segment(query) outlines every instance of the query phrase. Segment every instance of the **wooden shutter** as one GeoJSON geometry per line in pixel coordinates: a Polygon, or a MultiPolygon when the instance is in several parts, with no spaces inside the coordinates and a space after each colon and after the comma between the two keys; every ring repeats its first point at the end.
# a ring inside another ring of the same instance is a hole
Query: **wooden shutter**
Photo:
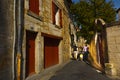
{"type": "Polygon", "coordinates": [[[29,0],[29,10],[38,15],[39,15],[39,0],[29,0]]]}
{"type": "Polygon", "coordinates": [[[60,9],[60,27],[62,27],[62,11],[60,9]]]}

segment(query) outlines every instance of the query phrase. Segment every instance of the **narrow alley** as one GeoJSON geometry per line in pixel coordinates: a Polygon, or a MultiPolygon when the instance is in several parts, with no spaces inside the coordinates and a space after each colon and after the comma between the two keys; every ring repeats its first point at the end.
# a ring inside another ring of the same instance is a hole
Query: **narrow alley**
{"type": "Polygon", "coordinates": [[[0,80],[120,80],[120,4],[120,0],[0,0],[0,58],[0,80]],[[84,61],[89,61],[90,64],[83,62],[84,61]],[[107,73],[103,75],[100,71],[107,73]],[[80,59],[80,57],[82,61],[76,61],[80,59]],[[75,58],[76,60],[71,60],[75,58]],[[97,69],[101,71],[95,70],[97,69]]]}

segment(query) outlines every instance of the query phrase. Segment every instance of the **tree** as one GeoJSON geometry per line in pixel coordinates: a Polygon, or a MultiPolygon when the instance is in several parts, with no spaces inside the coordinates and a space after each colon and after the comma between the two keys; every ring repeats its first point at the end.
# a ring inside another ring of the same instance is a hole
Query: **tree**
{"type": "Polygon", "coordinates": [[[107,2],[104,0],[80,0],[79,2],[75,3],[72,4],[70,10],[71,8],[71,12],[74,17],[75,21],[76,22],[78,26],[82,26],[81,30],[78,32],[77,33],[78,38],[80,36],[84,37],[88,42],[88,44],[95,33],[97,31],[101,31],[101,28],[99,27],[96,28],[94,23],[95,21],[95,19],[99,18],[103,19],[106,23],[111,23],[109,22],[115,21],[116,15],[116,10],[112,7],[114,7],[112,0],[111,0],[107,2]]]}

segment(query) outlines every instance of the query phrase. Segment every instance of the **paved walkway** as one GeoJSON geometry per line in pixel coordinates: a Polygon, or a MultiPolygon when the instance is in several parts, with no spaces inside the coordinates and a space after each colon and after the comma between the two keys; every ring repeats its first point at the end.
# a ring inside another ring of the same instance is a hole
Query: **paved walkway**
{"type": "Polygon", "coordinates": [[[87,64],[83,62],[79,61],[71,60],[73,61],[71,61],[67,64],[61,69],[55,73],[56,74],[52,76],[49,80],[113,80],[109,78],[105,75],[98,73],[95,69],[91,67],[87,64]]]}

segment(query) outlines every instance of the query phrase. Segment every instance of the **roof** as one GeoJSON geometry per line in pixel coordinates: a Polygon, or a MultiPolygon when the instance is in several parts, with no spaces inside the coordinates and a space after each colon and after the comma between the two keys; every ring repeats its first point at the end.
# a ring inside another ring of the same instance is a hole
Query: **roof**
{"type": "Polygon", "coordinates": [[[120,8],[118,8],[116,12],[118,13],[120,10],[120,8]]]}

